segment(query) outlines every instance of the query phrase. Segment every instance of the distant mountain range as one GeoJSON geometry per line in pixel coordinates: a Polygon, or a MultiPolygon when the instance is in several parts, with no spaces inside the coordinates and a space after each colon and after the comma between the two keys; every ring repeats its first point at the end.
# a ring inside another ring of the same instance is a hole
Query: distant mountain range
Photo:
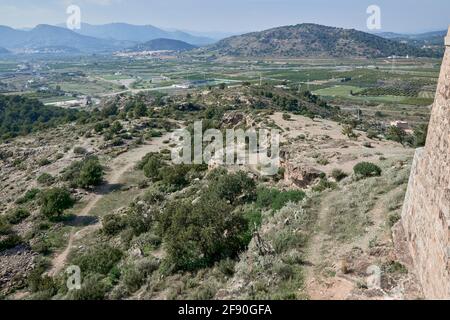
{"type": "Polygon", "coordinates": [[[72,48],[75,53],[79,51],[88,53],[95,52],[99,52],[116,50],[133,45],[133,43],[123,41],[99,39],[92,37],[81,35],[70,30],[54,26],[46,25],[39,25],[29,31],[19,30],[4,26],[0,26],[0,46],[15,51],[21,51],[41,49],[44,51],[50,48],[64,48],[69,53],[72,48]]]}
{"type": "Polygon", "coordinates": [[[0,54],[6,54],[10,53],[7,49],[0,47],[0,54]]]}
{"type": "Polygon", "coordinates": [[[142,44],[140,44],[130,50],[133,51],[155,51],[162,50],[183,51],[188,51],[198,47],[185,42],[178,40],[176,40],[160,38],[160,39],[151,40],[142,44]]]}
{"type": "Polygon", "coordinates": [[[151,26],[137,26],[119,23],[103,25],[96,26],[87,24],[83,24],[81,29],[76,31],[69,30],[64,26],[39,25],[32,29],[26,30],[19,30],[4,26],[0,26],[0,46],[14,52],[69,53],[99,53],[117,51],[132,48],[141,43],[163,38],[171,40],[177,40],[182,41],[188,44],[198,45],[212,44],[214,40],[204,37],[193,36],[187,33],[179,31],[170,32],[151,26]]]}
{"type": "Polygon", "coordinates": [[[168,31],[149,25],[134,25],[123,23],[115,23],[100,25],[94,25],[83,23],[80,29],[74,31],[83,35],[103,39],[112,39],[124,41],[143,42],[162,38],[183,41],[197,46],[201,46],[211,44],[215,42],[215,40],[207,37],[198,36],[194,36],[188,33],[181,31],[168,31]]]}
{"type": "Polygon", "coordinates": [[[381,57],[386,57],[394,55],[401,56],[420,56],[427,57],[440,55],[435,52],[375,35],[352,29],[345,29],[312,24],[298,24],[300,25],[284,26],[263,31],[245,34],[224,39],[209,47],[208,52],[222,55],[252,57],[368,57],[372,58],[381,57]]]}

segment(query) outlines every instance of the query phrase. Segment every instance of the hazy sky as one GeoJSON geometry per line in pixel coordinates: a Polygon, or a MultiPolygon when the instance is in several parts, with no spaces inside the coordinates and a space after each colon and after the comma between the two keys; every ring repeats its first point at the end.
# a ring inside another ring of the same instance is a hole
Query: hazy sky
{"type": "Polygon", "coordinates": [[[369,5],[375,4],[381,8],[382,31],[409,32],[418,32],[445,29],[450,25],[450,0],[444,0],[219,0],[72,0],[0,0],[0,25],[7,25],[15,27],[31,27],[41,23],[56,24],[67,21],[66,9],[69,4],[78,5],[81,9],[83,22],[98,24],[113,22],[126,22],[136,24],[151,24],[159,27],[201,31],[218,31],[237,32],[261,30],[277,26],[307,22],[357,29],[367,31],[366,22],[368,15],[365,11],[369,5]]]}

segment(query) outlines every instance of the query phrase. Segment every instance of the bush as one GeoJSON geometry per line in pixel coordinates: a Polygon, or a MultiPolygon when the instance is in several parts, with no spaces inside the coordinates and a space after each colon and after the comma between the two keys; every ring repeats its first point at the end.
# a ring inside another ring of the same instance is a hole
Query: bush
{"type": "Polygon", "coordinates": [[[398,127],[394,126],[390,126],[392,127],[389,127],[386,134],[386,138],[389,140],[391,140],[399,143],[403,143],[405,140],[407,136],[406,132],[402,129],[398,127]]]}
{"type": "Polygon", "coordinates": [[[31,272],[27,279],[27,283],[30,290],[34,293],[38,293],[45,294],[45,297],[48,299],[56,294],[58,288],[56,282],[51,277],[42,275],[45,270],[45,266],[41,261],[36,268],[31,272]]]}
{"type": "Polygon", "coordinates": [[[122,125],[119,121],[115,121],[112,125],[110,129],[110,132],[114,134],[118,134],[119,133],[123,130],[123,126],[122,125]]]}
{"type": "Polygon", "coordinates": [[[170,262],[174,265],[175,269],[192,270],[208,266],[225,258],[237,256],[236,255],[248,244],[244,243],[243,237],[248,228],[247,223],[240,213],[233,212],[233,207],[223,200],[216,197],[212,194],[208,194],[203,197],[194,205],[189,201],[176,201],[169,203],[164,213],[159,216],[159,232],[164,237],[170,262]]]}
{"type": "Polygon", "coordinates": [[[148,159],[143,167],[143,169],[145,176],[153,180],[155,180],[159,179],[160,171],[165,165],[161,159],[160,156],[154,155],[148,159]]]}
{"type": "Polygon", "coordinates": [[[97,157],[91,157],[82,165],[77,182],[78,186],[84,188],[88,188],[94,186],[100,185],[103,180],[104,171],[97,157]]]}
{"type": "Polygon", "coordinates": [[[108,287],[100,275],[90,275],[84,279],[82,286],[80,290],[74,290],[69,294],[69,298],[76,300],[89,300],[93,301],[98,300],[103,300],[108,290],[108,287]]]}
{"type": "Polygon", "coordinates": [[[0,216],[0,235],[8,235],[11,231],[11,226],[8,222],[6,218],[2,216],[0,216]]]}
{"type": "Polygon", "coordinates": [[[55,180],[53,176],[47,173],[43,173],[37,178],[37,182],[42,185],[49,186],[53,184],[55,180]]]}
{"type": "Polygon", "coordinates": [[[49,189],[42,192],[40,197],[41,201],[41,214],[49,218],[54,218],[58,217],[62,215],[63,211],[73,206],[74,202],[69,191],[65,189],[61,188],[52,188],[54,189],[49,189]]]}
{"type": "Polygon", "coordinates": [[[256,186],[254,180],[248,177],[246,173],[242,172],[239,172],[235,174],[227,174],[220,176],[217,180],[212,182],[209,188],[210,192],[215,193],[219,198],[224,199],[232,204],[236,202],[238,198],[248,199],[252,199],[254,195],[256,186]]]}
{"type": "Polygon", "coordinates": [[[338,182],[342,181],[344,179],[349,175],[343,171],[339,169],[334,169],[331,174],[332,178],[333,178],[338,182]]]}
{"type": "Polygon", "coordinates": [[[85,148],[81,147],[75,147],[73,151],[75,154],[79,155],[83,155],[87,154],[87,150],[85,148]]]}
{"type": "Polygon", "coordinates": [[[20,244],[22,241],[22,239],[16,234],[11,234],[0,238],[0,252],[6,250],[13,248],[20,244]]]}
{"type": "Polygon", "coordinates": [[[388,220],[388,225],[391,229],[399,220],[400,222],[401,217],[398,213],[394,213],[394,214],[389,215],[388,220]]]}
{"type": "Polygon", "coordinates": [[[40,190],[35,188],[34,189],[28,190],[25,194],[25,195],[21,197],[16,200],[16,204],[22,205],[34,200],[40,192],[40,190]]]}
{"type": "Polygon", "coordinates": [[[52,163],[51,162],[51,161],[46,158],[42,158],[44,159],[40,159],[38,162],[38,165],[41,167],[46,166],[52,163]]]}
{"type": "Polygon", "coordinates": [[[271,189],[263,187],[262,188],[258,188],[257,193],[256,205],[261,208],[269,208],[271,205],[273,200],[279,195],[280,191],[276,189],[271,189]]]}
{"type": "Polygon", "coordinates": [[[288,202],[292,202],[297,203],[301,201],[305,198],[306,194],[302,191],[298,190],[280,191],[276,189],[260,188],[257,192],[257,197],[256,202],[257,206],[263,208],[267,208],[271,207],[272,209],[276,211],[284,207],[288,202]]]}
{"type": "Polygon", "coordinates": [[[281,192],[274,200],[272,204],[272,209],[276,211],[284,207],[288,202],[292,202],[297,203],[301,201],[305,198],[306,194],[302,191],[295,190],[291,190],[289,191],[281,192]]]}
{"type": "Polygon", "coordinates": [[[120,216],[115,214],[110,214],[105,216],[104,216],[102,220],[102,230],[105,234],[110,236],[114,236],[120,233],[125,227],[125,223],[123,217],[120,216]]]}
{"type": "Polygon", "coordinates": [[[73,162],[70,166],[65,169],[62,174],[62,180],[70,182],[70,186],[76,188],[76,187],[87,188],[98,185],[102,183],[104,174],[104,170],[99,161],[97,157],[89,157],[82,161],[77,161],[73,162]]]}
{"type": "Polygon", "coordinates": [[[169,167],[164,167],[161,171],[161,175],[162,181],[166,186],[170,186],[177,190],[184,188],[189,182],[187,178],[187,174],[190,170],[190,165],[179,164],[181,165],[176,165],[169,167]]]}
{"type": "Polygon", "coordinates": [[[108,245],[99,245],[89,249],[88,251],[80,255],[78,255],[70,262],[74,265],[79,266],[84,273],[98,274],[107,275],[110,271],[117,263],[122,257],[122,251],[119,250],[108,245]]]}
{"type": "Polygon", "coordinates": [[[322,192],[329,189],[335,189],[337,188],[337,184],[334,182],[329,181],[327,178],[322,178],[318,184],[311,189],[316,192],[322,192]]]}
{"type": "Polygon", "coordinates": [[[425,146],[427,138],[428,130],[428,124],[423,124],[425,125],[420,125],[414,129],[414,146],[417,147],[421,147],[425,146]]]}
{"type": "Polygon", "coordinates": [[[145,273],[139,270],[134,266],[130,266],[126,268],[125,269],[122,275],[123,279],[124,282],[129,292],[133,293],[140,289],[144,282],[146,275],[145,273]]]}
{"type": "Polygon", "coordinates": [[[380,176],[382,172],[381,168],[376,165],[372,163],[366,162],[361,162],[354,167],[354,171],[355,175],[366,178],[367,177],[369,177],[380,176]]]}
{"type": "Polygon", "coordinates": [[[9,223],[14,224],[18,224],[20,223],[28,217],[30,216],[30,212],[27,209],[23,208],[16,208],[16,209],[6,215],[6,219],[9,223]]]}

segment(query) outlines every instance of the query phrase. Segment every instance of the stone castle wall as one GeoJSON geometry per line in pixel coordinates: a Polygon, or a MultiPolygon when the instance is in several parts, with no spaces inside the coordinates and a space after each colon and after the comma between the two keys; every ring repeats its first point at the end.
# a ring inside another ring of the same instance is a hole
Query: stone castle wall
{"type": "Polygon", "coordinates": [[[412,260],[413,269],[417,276],[427,299],[450,299],[450,163],[450,29],[446,41],[446,49],[441,69],[435,100],[432,111],[427,141],[425,148],[417,150],[414,161],[402,215],[402,223],[412,260]]]}

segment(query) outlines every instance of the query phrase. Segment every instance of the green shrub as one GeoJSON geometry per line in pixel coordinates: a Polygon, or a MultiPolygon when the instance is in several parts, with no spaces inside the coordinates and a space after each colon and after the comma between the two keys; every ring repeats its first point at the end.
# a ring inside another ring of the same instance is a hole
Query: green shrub
{"type": "Polygon", "coordinates": [[[228,174],[221,176],[211,183],[209,189],[210,192],[214,192],[219,198],[224,199],[232,204],[237,201],[238,198],[243,198],[244,200],[253,198],[256,186],[254,180],[248,177],[246,173],[242,172],[239,172],[235,174],[228,174]]]}
{"type": "Polygon", "coordinates": [[[61,188],[52,188],[54,189],[49,189],[42,192],[40,198],[41,204],[41,208],[40,213],[49,218],[55,218],[61,216],[64,211],[65,210],[73,206],[74,202],[69,191],[65,189],[61,188]]]}
{"type": "Polygon", "coordinates": [[[8,222],[6,218],[4,216],[0,216],[0,235],[8,235],[11,231],[11,226],[8,222]]]}
{"type": "Polygon", "coordinates": [[[107,214],[109,215],[105,215],[102,219],[102,230],[105,234],[110,236],[114,236],[120,233],[125,227],[125,222],[123,217],[116,214],[107,214]]]}
{"type": "Polygon", "coordinates": [[[73,300],[80,300],[84,301],[89,300],[87,301],[103,300],[109,288],[103,280],[102,276],[98,275],[90,275],[85,278],[83,282],[80,290],[74,290],[69,293],[69,298],[73,300]]]}
{"type": "Polygon", "coordinates": [[[212,194],[207,194],[194,205],[189,201],[176,201],[169,203],[164,213],[159,216],[159,225],[160,233],[164,238],[167,247],[167,251],[169,258],[175,269],[192,270],[208,266],[224,258],[236,256],[247,244],[243,242],[243,237],[248,228],[247,223],[241,214],[234,212],[232,206],[223,200],[216,197],[212,194]]]}
{"type": "Polygon", "coordinates": [[[13,248],[22,243],[22,239],[16,234],[9,234],[9,235],[1,237],[0,240],[0,252],[6,250],[13,248]]]}
{"type": "Polygon", "coordinates": [[[146,191],[142,197],[142,200],[150,204],[157,204],[163,201],[165,197],[165,195],[161,192],[159,190],[151,189],[147,191],[146,191]]]}
{"type": "Polygon", "coordinates": [[[38,160],[38,165],[41,167],[46,166],[52,163],[51,162],[49,159],[45,158],[38,160]]]}
{"type": "Polygon", "coordinates": [[[99,245],[90,248],[87,252],[78,255],[72,259],[71,263],[80,267],[83,272],[86,273],[107,275],[114,266],[119,262],[123,255],[121,250],[112,247],[108,245],[99,245]]]}
{"type": "Polygon", "coordinates": [[[161,159],[160,156],[153,156],[148,159],[143,167],[143,169],[145,176],[153,180],[155,180],[159,179],[160,171],[165,165],[161,159]]]}
{"type": "Polygon", "coordinates": [[[258,188],[257,193],[256,205],[261,208],[269,208],[271,205],[274,199],[279,195],[280,191],[276,189],[271,189],[263,187],[262,188],[258,188]]]}
{"type": "Polygon", "coordinates": [[[119,133],[123,130],[123,126],[122,125],[119,121],[115,121],[111,126],[110,128],[110,132],[114,134],[118,134],[119,133]]]}
{"type": "Polygon", "coordinates": [[[389,141],[390,140],[401,143],[405,142],[405,140],[407,136],[406,132],[402,129],[398,127],[394,126],[392,126],[387,129],[386,137],[389,141]]]}
{"type": "Polygon", "coordinates": [[[25,204],[29,202],[34,200],[40,192],[40,190],[35,188],[34,189],[28,190],[25,194],[25,195],[21,197],[16,200],[16,204],[25,204]]]}
{"type": "Polygon", "coordinates": [[[322,178],[319,183],[312,188],[314,192],[322,192],[329,189],[335,189],[337,188],[337,184],[334,182],[329,181],[327,178],[322,178]]]}
{"type": "Polygon", "coordinates": [[[256,204],[258,207],[265,208],[271,208],[276,211],[284,207],[288,202],[292,202],[297,203],[301,201],[305,198],[306,194],[302,191],[298,190],[280,191],[276,189],[260,188],[257,191],[257,195],[256,204]]]}
{"type": "Polygon", "coordinates": [[[385,263],[382,267],[383,271],[384,271],[391,274],[407,274],[408,272],[407,268],[403,265],[400,263],[396,261],[391,261],[387,263],[385,263]]]}
{"type": "Polygon", "coordinates": [[[128,227],[133,231],[133,235],[138,236],[141,234],[149,231],[152,225],[153,219],[153,217],[148,213],[143,214],[137,210],[132,210],[126,215],[125,220],[125,222],[128,227]]]}
{"type": "Polygon", "coordinates": [[[42,185],[49,186],[53,184],[55,180],[53,176],[47,173],[43,173],[37,178],[37,182],[42,185]]]}
{"type": "Polygon", "coordinates": [[[87,150],[85,148],[81,147],[75,147],[73,151],[75,154],[79,155],[83,155],[87,154],[87,150]]]}
{"type": "Polygon", "coordinates": [[[218,267],[221,273],[223,273],[225,276],[230,277],[235,273],[235,266],[236,262],[233,260],[229,258],[221,260],[218,264],[218,267]]]}
{"type": "Polygon", "coordinates": [[[37,267],[31,272],[27,278],[27,283],[30,290],[34,293],[44,293],[47,299],[51,298],[53,296],[57,293],[58,288],[57,284],[52,277],[47,276],[42,274],[45,272],[45,265],[41,262],[39,262],[37,267]]]}
{"type": "Polygon", "coordinates": [[[70,182],[71,187],[76,187],[87,188],[99,185],[103,182],[104,170],[99,161],[97,157],[88,157],[82,161],[77,161],[73,162],[70,166],[65,169],[62,174],[62,180],[70,182]]]}
{"type": "Polygon", "coordinates": [[[19,207],[8,213],[6,216],[7,221],[12,224],[18,224],[20,223],[28,217],[30,216],[30,212],[27,209],[19,207]]]}
{"type": "Polygon", "coordinates": [[[122,274],[123,281],[127,288],[129,292],[133,293],[140,289],[144,282],[146,277],[146,274],[137,269],[135,266],[129,266],[127,267],[126,267],[122,274]]]}
{"type": "Polygon", "coordinates": [[[428,124],[418,125],[414,130],[414,135],[413,133],[414,139],[414,145],[416,148],[425,146],[427,138],[428,130],[428,124]]]}
{"type": "Polygon", "coordinates": [[[280,254],[286,251],[291,248],[296,247],[302,247],[306,244],[307,236],[302,234],[296,233],[291,230],[285,230],[276,234],[276,235],[273,241],[273,246],[276,253],[280,254]]]}
{"type": "Polygon", "coordinates": [[[382,172],[381,168],[376,165],[372,163],[366,162],[361,162],[354,167],[354,171],[355,175],[366,178],[367,177],[369,177],[380,176],[382,172]]]}
{"type": "Polygon", "coordinates": [[[389,215],[388,220],[388,225],[391,229],[401,218],[401,217],[398,213],[394,213],[394,214],[389,215]]]}
{"type": "Polygon", "coordinates": [[[298,190],[292,190],[288,191],[280,192],[274,200],[272,204],[272,209],[276,211],[284,207],[288,202],[292,202],[297,203],[301,201],[305,198],[306,194],[302,191],[298,190]]]}
{"type": "Polygon", "coordinates": [[[162,182],[167,186],[173,187],[174,189],[179,190],[185,187],[189,182],[187,178],[187,174],[190,170],[190,165],[179,164],[181,165],[176,165],[169,167],[165,167],[161,170],[161,174],[162,182]]]}
{"type": "Polygon", "coordinates": [[[338,182],[342,181],[344,179],[349,175],[339,169],[334,169],[331,174],[332,177],[338,182]]]}

